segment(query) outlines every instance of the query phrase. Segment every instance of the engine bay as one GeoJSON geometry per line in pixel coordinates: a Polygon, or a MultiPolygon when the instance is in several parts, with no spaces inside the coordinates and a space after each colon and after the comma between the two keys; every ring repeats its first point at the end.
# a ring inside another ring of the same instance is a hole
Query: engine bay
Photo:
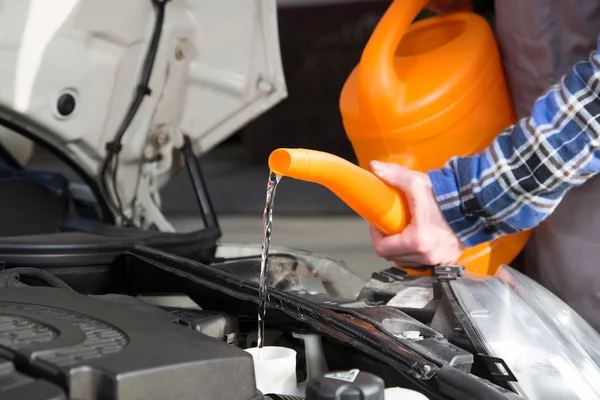
{"type": "MultiPolygon", "coordinates": [[[[259,260],[256,256],[215,257],[212,263],[207,264],[139,245],[126,252],[109,265],[51,266],[42,268],[18,267],[4,269],[0,274],[0,348],[6,385],[0,385],[0,398],[15,399],[25,392],[27,399],[212,399],[243,400],[264,398],[255,386],[252,357],[243,350],[256,345],[259,260]]],[[[281,346],[293,349],[297,352],[297,381],[301,383],[312,378],[315,348],[309,349],[309,342],[315,343],[326,372],[358,369],[382,378],[386,386],[416,390],[431,399],[458,399],[471,394],[491,393],[499,398],[520,398],[510,391],[503,376],[490,367],[499,362],[477,352],[482,349],[460,322],[460,311],[452,301],[445,282],[460,276],[460,268],[443,270],[431,277],[411,277],[394,268],[376,273],[353,298],[351,286],[338,285],[326,277],[333,275],[344,276],[341,267],[319,267],[296,255],[276,252],[271,256],[268,280],[270,285],[265,346],[281,346]]]]}

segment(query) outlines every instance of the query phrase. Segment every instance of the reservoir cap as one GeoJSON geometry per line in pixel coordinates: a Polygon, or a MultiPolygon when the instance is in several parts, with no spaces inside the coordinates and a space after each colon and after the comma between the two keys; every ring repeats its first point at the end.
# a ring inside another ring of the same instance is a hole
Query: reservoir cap
{"type": "Polygon", "coordinates": [[[326,374],[309,382],[306,388],[306,400],[384,400],[384,393],[385,387],[384,382],[380,377],[354,368],[353,370],[332,372],[326,374]]]}

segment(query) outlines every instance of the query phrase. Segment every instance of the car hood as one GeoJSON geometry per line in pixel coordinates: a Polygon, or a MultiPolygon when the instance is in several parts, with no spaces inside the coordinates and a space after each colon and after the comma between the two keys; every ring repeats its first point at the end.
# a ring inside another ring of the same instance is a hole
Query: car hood
{"type": "MultiPolygon", "coordinates": [[[[145,197],[154,203],[157,191],[181,169],[181,161],[172,155],[174,149],[183,145],[182,136],[187,135],[197,156],[208,151],[233,134],[242,126],[268,110],[287,96],[279,49],[276,0],[256,1],[234,0],[223,2],[208,0],[174,0],[165,2],[163,18],[156,11],[163,0],[66,0],[58,2],[39,0],[2,2],[0,42],[0,105],[3,120],[18,120],[21,125],[36,125],[33,136],[56,149],[92,178],[98,179],[101,166],[107,155],[107,145],[122,127],[127,126],[122,137],[116,186],[122,201],[145,197]],[[128,114],[140,91],[143,99],[132,116],[128,114]],[[151,71],[147,84],[142,86],[142,78],[149,64],[151,71]],[[154,44],[155,52],[149,63],[148,53],[154,44]],[[160,29],[158,37],[153,36],[158,25],[160,29]]],[[[3,138],[3,142],[17,153],[27,153],[19,139],[3,138]]]]}

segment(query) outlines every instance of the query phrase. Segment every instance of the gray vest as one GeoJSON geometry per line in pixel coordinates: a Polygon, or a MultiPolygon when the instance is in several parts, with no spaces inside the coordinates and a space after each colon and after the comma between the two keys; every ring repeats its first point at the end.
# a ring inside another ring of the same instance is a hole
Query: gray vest
{"type": "MultiPolygon", "coordinates": [[[[517,112],[520,117],[529,115],[533,103],[546,89],[552,85],[576,63],[588,57],[596,46],[596,40],[600,32],[600,0],[496,0],[496,30],[507,78],[517,112]]],[[[550,217],[535,229],[522,257],[524,271],[565,301],[600,332],[600,175],[578,188],[571,190],[550,217]]]]}

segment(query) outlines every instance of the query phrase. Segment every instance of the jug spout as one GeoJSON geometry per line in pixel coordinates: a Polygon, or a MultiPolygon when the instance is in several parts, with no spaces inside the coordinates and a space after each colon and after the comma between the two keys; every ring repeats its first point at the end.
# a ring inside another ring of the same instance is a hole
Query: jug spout
{"type": "Polygon", "coordinates": [[[276,174],[323,185],[335,194],[359,215],[379,229],[382,233],[389,235],[401,232],[408,223],[410,218],[404,195],[386,184],[372,173],[341,158],[331,154],[314,150],[300,149],[288,149],[282,148],[272,152],[269,158],[269,168],[276,174]]]}

